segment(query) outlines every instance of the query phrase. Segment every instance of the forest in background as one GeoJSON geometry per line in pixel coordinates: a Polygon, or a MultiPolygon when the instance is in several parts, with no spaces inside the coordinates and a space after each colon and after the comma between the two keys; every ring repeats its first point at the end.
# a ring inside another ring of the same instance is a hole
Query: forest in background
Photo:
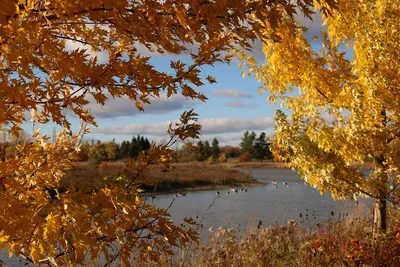
{"type": "MultiPolygon", "coordinates": [[[[267,139],[266,134],[263,132],[258,135],[253,131],[252,132],[246,131],[241,139],[241,141],[237,146],[231,145],[220,146],[218,139],[214,138],[211,143],[208,141],[199,141],[195,144],[191,143],[176,144],[172,156],[176,162],[193,162],[195,161],[213,163],[222,163],[231,160],[245,162],[254,160],[258,161],[269,160],[273,159],[270,149],[270,144],[267,139]]],[[[150,149],[151,141],[146,137],[138,135],[133,136],[131,140],[125,140],[119,143],[114,140],[106,142],[97,141],[85,142],[81,143],[79,155],[80,161],[87,161],[94,165],[97,165],[104,161],[114,161],[128,159],[136,159],[140,152],[146,152],[150,149]]]]}

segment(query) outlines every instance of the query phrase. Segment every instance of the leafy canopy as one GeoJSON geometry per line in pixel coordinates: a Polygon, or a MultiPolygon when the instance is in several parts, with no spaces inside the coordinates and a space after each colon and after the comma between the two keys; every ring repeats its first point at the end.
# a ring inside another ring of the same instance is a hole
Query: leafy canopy
{"type": "MultiPolygon", "coordinates": [[[[15,157],[0,161],[0,249],[8,248],[9,255],[23,255],[27,260],[36,263],[62,265],[92,262],[103,258],[109,263],[118,259],[122,265],[131,265],[133,256],[151,261],[158,261],[160,253],[172,254],[171,246],[180,246],[198,237],[191,227],[177,227],[172,222],[167,211],[145,203],[144,199],[138,197],[139,189],[133,184],[149,164],[168,164],[171,159],[171,147],[177,139],[196,138],[200,130],[194,111],[185,112],[177,123],[169,127],[170,140],[165,146],[152,144],[148,154],[140,153],[136,162],[128,161],[127,167],[135,170],[135,176],[117,180],[127,183],[108,184],[103,188],[69,188],[64,192],[58,192],[60,180],[78,158],[80,137],[88,131],[83,127],[79,133],[73,135],[69,118],[80,118],[84,124],[97,125],[87,106],[91,101],[105,106],[108,98],[127,97],[140,110],[162,93],[168,96],[180,94],[188,98],[206,100],[205,96],[195,89],[207,81],[212,83],[216,80],[212,76],[201,77],[201,66],[230,61],[229,50],[236,46],[247,48],[261,34],[272,39],[278,38],[276,32],[284,18],[293,16],[296,7],[289,1],[252,1],[244,0],[218,1],[188,0],[184,1],[82,0],[2,0],[0,13],[0,127],[16,136],[30,113],[34,123],[55,122],[65,129],[53,144],[37,130],[33,135],[33,141],[18,145],[15,157]],[[184,61],[172,59],[168,71],[160,71],[152,65],[151,57],[166,55],[183,55],[184,61]],[[151,56],[144,56],[144,51],[151,56]]],[[[308,17],[311,13],[311,0],[296,1],[301,11],[308,17]]]]}
{"type": "Polygon", "coordinates": [[[330,17],[323,14],[323,20],[327,27],[321,33],[322,49],[316,50],[306,38],[304,28],[288,16],[275,33],[283,42],[274,42],[265,38],[263,49],[266,59],[265,64],[257,65],[252,58],[246,61],[250,72],[264,84],[261,93],[265,88],[270,92],[269,100],[273,103],[280,100],[282,108],[288,112],[289,116],[282,111],[276,113],[276,134],[273,145],[275,155],[287,162],[289,166],[299,171],[305,180],[318,188],[321,193],[331,190],[333,197],[342,199],[348,196],[367,195],[378,199],[389,200],[398,203],[399,197],[400,165],[398,149],[400,133],[400,93],[400,58],[399,54],[400,30],[399,1],[377,0],[370,1],[348,0],[339,0],[337,4],[337,10],[333,10],[330,17]],[[369,177],[364,177],[351,162],[370,160],[375,161],[376,167],[369,177]]]}

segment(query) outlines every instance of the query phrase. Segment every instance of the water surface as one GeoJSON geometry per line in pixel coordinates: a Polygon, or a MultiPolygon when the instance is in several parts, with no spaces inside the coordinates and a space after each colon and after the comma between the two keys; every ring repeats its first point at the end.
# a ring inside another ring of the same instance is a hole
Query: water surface
{"type": "MultiPolygon", "coordinates": [[[[264,186],[246,188],[248,192],[242,192],[239,187],[238,194],[230,190],[231,189],[188,192],[186,196],[177,197],[173,194],[157,195],[154,200],[146,199],[146,201],[165,208],[169,206],[172,201],[175,201],[169,210],[175,223],[182,223],[184,217],[197,217],[203,226],[200,230],[202,239],[205,243],[209,235],[209,228],[218,226],[244,229],[244,228],[255,225],[261,220],[263,226],[269,226],[275,223],[284,224],[289,220],[293,219],[303,226],[310,227],[318,222],[332,218],[331,213],[334,212],[334,219],[349,212],[358,206],[357,202],[347,201],[334,201],[328,193],[322,195],[315,189],[303,183],[298,174],[288,169],[240,169],[244,172],[250,173],[257,179],[268,184],[264,186]],[[276,189],[272,184],[274,180],[279,184],[276,189]],[[283,182],[288,183],[288,187],[284,186],[283,182]],[[215,194],[219,191],[219,195],[215,194]]],[[[8,259],[7,251],[0,251],[0,258],[9,266],[24,266],[17,258],[8,259]]],[[[362,200],[367,206],[371,204],[372,200],[362,200]]],[[[368,174],[369,170],[363,170],[364,174],[368,174]]]]}
{"type": "MultiPolygon", "coordinates": [[[[275,223],[286,224],[288,220],[293,219],[303,226],[310,227],[318,222],[332,218],[332,211],[335,218],[349,213],[360,205],[356,201],[334,201],[329,193],[322,195],[315,189],[303,183],[298,174],[288,169],[241,169],[242,171],[253,174],[254,178],[269,184],[263,186],[247,188],[247,192],[241,192],[239,187],[238,194],[228,189],[192,192],[188,192],[186,196],[177,197],[173,194],[159,195],[152,201],[157,206],[166,207],[173,201],[173,205],[169,210],[175,223],[181,223],[184,217],[198,217],[205,229],[221,226],[225,227],[242,228],[254,225],[261,221],[264,226],[269,226],[275,223]],[[274,180],[279,184],[276,189],[272,184],[274,180]],[[288,187],[282,183],[287,183],[288,187]],[[217,192],[221,192],[218,197],[217,192]]],[[[363,199],[361,203],[369,205],[372,201],[363,199]]],[[[368,170],[362,171],[367,174],[368,170]]]]}

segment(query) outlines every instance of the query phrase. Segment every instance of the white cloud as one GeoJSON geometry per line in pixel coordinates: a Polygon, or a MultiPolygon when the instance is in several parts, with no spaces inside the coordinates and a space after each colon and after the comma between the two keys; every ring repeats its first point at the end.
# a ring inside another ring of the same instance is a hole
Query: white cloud
{"type": "MultiPolygon", "coordinates": [[[[236,133],[248,130],[264,130],[272,128],[274,125],[274,121],[272,117],[267,117],[263,118],[219,118],[203,119],[199,120],[199,124],[202,125],[202,134],[206,135],[211,134],[236,133]]],[[[93,133],[97,133],[109,135],[135,135],[139,134],[142,135],[163,136],[167,135],[168,122],[163,123],[149,124],[134,124],[106,127],[101,127],[92,130],[93,133]]]]}
{"type": "Polygon", "coordinates": [[[230,101],[226,103],[225,102],[224,107],[240,108],[245,108],[245,104],[241,101],[230,101]]]}
{"type": "Polygon", "coordinates": [[[258,107],[258,105],[254,103],[250,104],[245,104],[244,102],[240,101],[230,101],[226,103],[225,102],[224,107],[237,108],[244,108],[253,109],[258,107]]]}
{"type": "Polygon", "coordinates": [[[271,117],[266,117],[264,118],[226,118],[204,119],[200,120],[200,124],[203,126],[202,133],[207,134],[212,134],[232,132],[239,132],[247,130],[262,130],[270,128],[274,126],[274,119],[271,117]]]}
{"type": "MultiPolygon", "coordinates": [[[[88,97],[88,99],[91,103],[87,107],[91,114],[97,118],[112,118],[124,116],[135,116],[141,113],[136,107],[134,103],[125,97],[121,98],[114,98],[110,97],[106,102],[106,106],[101,106],[95,102],[92,97],[88,97]]],[[[185,109],[193,107],[196,103],[192,100],[187,99],[181,95],[173,95],[168,98],[165,94],[161,94],[159,98],[150,99],[151,104],[144,104],[143,106],[145,114],[156,114],[154,115],[164,114],[169,112],[175,110],[185,109]]]]}
{"type": "Polygon", "coordinates": [[[247,91],[234,89],[221,89],[217,90],[211,90],[211,95],[216,96],[226,97],[235,98],[248,98],[252,97],[247,91]]]}

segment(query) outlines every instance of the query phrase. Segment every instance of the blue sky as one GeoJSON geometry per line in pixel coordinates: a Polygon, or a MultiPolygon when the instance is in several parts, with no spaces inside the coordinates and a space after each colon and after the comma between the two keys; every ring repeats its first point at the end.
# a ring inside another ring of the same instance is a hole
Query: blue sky
{"type": "MultiPolygon", "coordinates": [[[[160,143],[168,137],[167,132],[168,122],[177,120],[183,111],[193,108],[199,115],[200,122],[203,126],[203,133],[202,140],[212,140],[215,136],[223,144],[238,145],[245,130],[253,130],[259,133],[263,131],[272,137],[274,124],[273,117],[275,110],[279,108],[279,104],[271,106],[266,99],[268,93],[258,94],[259,83],[252,77],[242,78],[241,71],[238,67],[238,61],[234,61],[229,65],[220,63],[213,66],[202,67],[204,77],[210,75],[216,78],[217,84],[206,84],[198,90],[208,96],[208,101],[204,103],[199,101],[188,100],[179,95],[169,98],[163,97],[154,101],[152,105],[146,107],[144,112],[137,111],[133,104],[125,99],[110,99],[103,108],[95,104],[90,104],[90,111],[96,118],[99,128],[92,128],[92,133],[88,134],[85,138],[105,141],[109,141],[114,139],[118,142],[131,139],[133,135],[144,135],[160,143]]],[[[300,18],[302,23],[310,28],[310,38],[318,33],[321,26],[320,16],[316,15],[313,22],[306,19],[300,18]]],[[[171,59],[177,59],[166,56],[156,56],[151,59],[156,69],[168,70],[171,59]]],[[[41,125],[42,132],[51,136],[54,124],[41,125]]],[[[263,60],[260,43],[254,46],[253,52],[259,60],[263,60]]],[[[70,118],[73,126],[77,130],[80,124],[75,118],[70,118]]],[[[27,123],[24,127],[28,132],[32,132],[32,125],[27,123]]],[[[319,49],[320,44],[314,43],[314,48],[319,49]]],[[[99,58],[107,56],[99,54],[99,58]]],[[[62,130],[58,126],[56,130],[62,130]]]]}

